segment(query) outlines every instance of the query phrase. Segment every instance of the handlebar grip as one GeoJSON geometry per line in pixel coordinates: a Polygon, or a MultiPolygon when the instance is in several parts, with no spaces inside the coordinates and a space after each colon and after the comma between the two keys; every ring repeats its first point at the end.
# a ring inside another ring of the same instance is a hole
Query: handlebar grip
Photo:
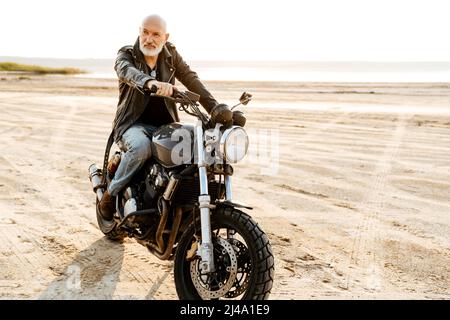
{"type": "MultiPolygon", "coordinates": [[[[156,93],[158,89],[158,87],[154,84],[153,84],[150,89],[150,93],[156,93]]],[[[174,86],[173,89],[172,97],[176,97],[179,93],[179,92],[174,86]]]]}
{"type": "Polygon", "coordinates": [[[150,89],[150,93],[156,93],[158,89],[156,85],[154,84],[153,84],[150,89]]]}
{"type": "Polygon", "coordinates": [[[170,97],[166,96],[161,96],[157,94],[158,89],[157,85],[153,84],[147,92],[149,92],[151,96],[159,97],[164,98],[172,98],[174,99],[179,98],[181,91],[178,90],[174,87],[172,87],[172,89],[173,91],[171,96],[170,97]]]}

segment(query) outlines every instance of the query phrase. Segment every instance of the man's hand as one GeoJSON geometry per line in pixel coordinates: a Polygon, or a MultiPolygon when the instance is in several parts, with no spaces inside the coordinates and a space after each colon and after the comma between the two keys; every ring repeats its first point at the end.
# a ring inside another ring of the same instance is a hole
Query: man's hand
{"type": "Polygon", "coordinates": [[[157,86],[157,90],[156,94],[158,95],[165,96],[172,96],[173,92],[173,88],[176,87],[169,83],[156,81],[157,80],[152,80],[147,82],[147,86],[150,90],[153,85],[157,86]]]}

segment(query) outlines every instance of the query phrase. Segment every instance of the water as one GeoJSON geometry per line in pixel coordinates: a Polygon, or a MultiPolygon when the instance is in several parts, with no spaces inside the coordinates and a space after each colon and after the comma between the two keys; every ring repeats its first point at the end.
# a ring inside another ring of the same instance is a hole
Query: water
{"type": "MultiPolygon", "coordinates": [[[[264,62],[253,61],[249,62],[235,61],[193,61],[189,63],[202,80],[246,81],[277,81],[300,82],[390,82],[394,83],[405,82],[445,82],[450,83],[450,62],[313,62],[278,61],[264,62]]],[[[11,57],[0,57],[0,61],[10,61],[20,63],[33,64],[51,67],[74,67],[88,71],[88,74],[76,75],[78,77],[103,78],[116,78],[113,59],[58,59],[11,57]]]]}
{"type": "Polygon", "coordinates": [[[391,82],[395,83],[406,82],[450,82],[450,71],[444,71],[440,72],[434,71],[387,72],[367,72],[339,71],[330,72],[324,71],[294,70],[267,70],[263,68],[199,68],[198,71],[200,77],[207,80],[231,80],[254,81],[277,81],[300,82],[391,82]]]}

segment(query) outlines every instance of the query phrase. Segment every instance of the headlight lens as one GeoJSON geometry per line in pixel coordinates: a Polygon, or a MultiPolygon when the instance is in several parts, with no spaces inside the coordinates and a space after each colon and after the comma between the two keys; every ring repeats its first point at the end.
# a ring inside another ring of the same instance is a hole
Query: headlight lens
{"type": "Polygon", "coordinates": [[[221,139],[220,146],[221,151],[225,158],[227,162],[234,163],[240,161],[244,158],[247,153],[248,148],[249,140],[248,136],[246,132],[243,128],[238,126],[235,126],[224,131],[221,139]]]}

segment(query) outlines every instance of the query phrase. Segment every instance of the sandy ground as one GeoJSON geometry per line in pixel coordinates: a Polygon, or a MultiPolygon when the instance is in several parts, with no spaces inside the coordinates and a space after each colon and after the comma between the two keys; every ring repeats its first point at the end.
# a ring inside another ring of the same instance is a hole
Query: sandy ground
{"type": "MultiPolygon", "coordinates": [[[[251,213],[268,234],[273,247],[276,261],[275,282],[270,299],[450,299],[450,84],[398,84],[242,83],[208,82],[208,87],[219,100],[233,104],[244,90],[254,94],[254,101],[246,109],[252,148],[245,162],[235,166],[234,197],[255,207],[251,213]]],[[[94,201],[87,174],[87,167],[94,162],[100,163],[115,111],[117,98],[116,81],[59,77],[35,77],[8,74],[0,76],[0,298],[5,299],[176,299],[171,262],[160,261],[132,239],[117,244],[106,240],[96,225],[94,201]]]]}

